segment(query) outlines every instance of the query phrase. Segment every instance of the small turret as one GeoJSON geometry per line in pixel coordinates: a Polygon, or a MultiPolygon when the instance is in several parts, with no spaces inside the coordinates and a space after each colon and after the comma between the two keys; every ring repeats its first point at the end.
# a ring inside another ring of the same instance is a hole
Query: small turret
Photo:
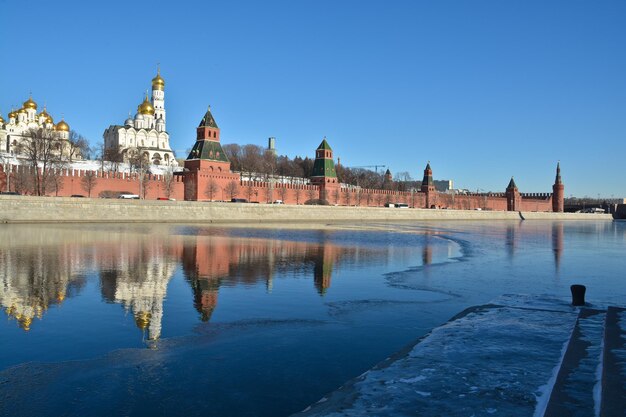
{"type": "Polygon", "coordinates": [[[506,189],[505,195],[507,199],[507,211],[519,211],[521,208],[521,195],[515,182],[512,176],[511,179],[506,189]]]}

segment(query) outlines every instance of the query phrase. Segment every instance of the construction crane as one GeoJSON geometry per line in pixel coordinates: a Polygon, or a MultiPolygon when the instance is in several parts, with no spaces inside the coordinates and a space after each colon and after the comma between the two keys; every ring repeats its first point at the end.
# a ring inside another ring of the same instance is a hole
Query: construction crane
{"type": "Polygon", "coordinates": [[[385,165],[371,165],[367,166],[352,166],[347,168],[375,168],[375,172],[378,173],[378,171],[377,171],[379,167],[384,169],[384,168],[388,167],[385,165]]]}

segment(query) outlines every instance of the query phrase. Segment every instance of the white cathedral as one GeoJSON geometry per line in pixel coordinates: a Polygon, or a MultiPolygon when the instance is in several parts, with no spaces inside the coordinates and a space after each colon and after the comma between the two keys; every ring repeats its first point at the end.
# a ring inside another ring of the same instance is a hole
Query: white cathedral
{"type": "Polygon", "coordinates": [[[152,80],[152,97],[150,101],[146,92],[144,100],[137,108],[137,113],[134,118],[129,117],[123,125],[112,125],[104,131],[104,147],[110,157],[117,154],[121,155],[125,163],[134,156],[140,156],[146,161],[155,165],[178,166],[175,156],[170,147],[169,136],[166,130],[166,113],[164,105],[164,92],[165,82],[158,69],[156,76],[152,80]]]}
{"type": "MultiPolygon", "coordinates": [[[[50,131],[50,138],[58,141],[56,145],[59,152],[65,156],[69,151],[69,137],[70,127],[63,119],[55,125],[52,117],[47,111],[46,107],[39,113],[37,113],[38,105],[30,96],[28,100],[24,102],[22,107],[18,110],[12,110],[8,115],[8,121],[5,121],[0,114],[0,153],[4,153],[12,155],[19,155],[20,151],[20,145],[26,140],[30,140],[30,130],[43,129],[50,131]]],[[[80,155],[76,155],[75,159],[81,159],[80,155]]]]}

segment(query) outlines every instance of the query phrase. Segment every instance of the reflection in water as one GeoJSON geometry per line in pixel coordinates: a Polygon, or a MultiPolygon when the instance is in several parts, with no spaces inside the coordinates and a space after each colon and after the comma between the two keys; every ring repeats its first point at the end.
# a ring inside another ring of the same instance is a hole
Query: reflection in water
{"type": "MultiPolygon", "coordinates": [[[[75,227],[50,227],[20,226],[20,234],[9,228],[0,229],[0,303],[9,317],[16,319],[23,330],[29,330],[35,318],[41,319],[49,307],[77,294],[87,283],[86,277],[93,272],[98,279],[101,298],[106,302],[120,304],[133,318],[149,346],[154,347],[161,336],[163,314],[168,286],[180,264],[184,277],[191,287],[194,307],[204,322],[209,321],[217,306],[219,287],[254,286],[261,284],[270,292],[276,276],[307,276],[312,278],[314,288],[322,297],[331,287],[333,275],[342,264],[365,265],[373,262],[394,264],[398,259],[413,259],[420,248],[409,245],[389,245],[386,241],[380,245],[338,245],[332,232],[317,232],[302,235],[302,241],[279,240],[271,238],[232,237],[227,230],[178,228],[167,226],[135,227],[130,231],[124,226],[91,226],[77,232],[75,227]]],[[[439,247],[447,260],[451,243],[427,235],[424,242],[420,240],[422,265],[433,263],[433,247],[439,247]]]]}
{"type": "Polygon", "coordinates": [[[558,273],[560,268],[561,258],[563,251],[564,228],[563,223],[556,223],[556,222],[552,224],[552,247],[554,255],[555,268],[558,273]]]}
{"type": "Polygon", "coordinates": [[[41,319],[50,306],[61,304],[67,296],[72,296],[78,293],[85,284],[84,276],[75,271],[75,266],[73,262],[76,248],[68,245],[62,245],[51,248],[11,246],[0,250],[0,304],[5,310],[8,317],[16,320],[19,326],[29,332],[34,319],[41,319]]]}
{"type": "Polygon", "coordinates": [[[182,250],[182,260],[183,272],[193,291],[194,306],[199,313],[202,321],[209,321],[217,305],[219,286],[252,285],[263,281],[267,290],[271,291],[275,274],[290,271],[306,272],[312,266],[314,286],[322,296],[331,285],[332,275],[335,264],[342,258],[348,257],[353,258],[363,252],[370,254],[370,259],[380,258],[383,254],[378,251],[365,249],[340,247],[328,242],[319,245],[303,242],[233,238],[218,236],[197,236],[186,238],[182,250]]]}
{"type": "Polygon", "coordinates": [[[163,304],[166,296],[167,286],[173,275],[177,264],[170,260],[166,253],[168,247],[162,238],[152,237],[148,239],[141,239],[137,241],[123,240],[121,244],[110,247],[106,252],[107,256],[100,264],[100,280],[102,297],[107,301],[122,304],[125,310],[133,314],[136,325],[142,332],[147,331],[147,339],[150,344],[158,340],[161,334],[161,325],[163,314],[163,304]]]}

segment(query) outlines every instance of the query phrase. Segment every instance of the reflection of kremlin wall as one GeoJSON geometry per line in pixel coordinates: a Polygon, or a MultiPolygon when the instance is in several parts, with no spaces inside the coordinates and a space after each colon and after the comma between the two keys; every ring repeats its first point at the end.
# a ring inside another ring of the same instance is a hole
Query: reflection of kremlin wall
{"type": "Polygon", "coordinates": [[[340,260],[347,256],[352,256],[365,249],[340,247],[327,243],[312,246],[312,243],[274,240],[239,239],[214,236],[198,236],[188,238],[183,245],[182,253],[183,271],[194,292],[194,304],[203,321],[208,321],[217,304],[219,287],[223,285],[230,286],[241,284],[249,286],[264,280],[267,289],[272,289],[274,274],[299,266],[304,271],[312,267],[314,286],[320,294],[324,294],[331,284],[333,269],[340,260]]]}

